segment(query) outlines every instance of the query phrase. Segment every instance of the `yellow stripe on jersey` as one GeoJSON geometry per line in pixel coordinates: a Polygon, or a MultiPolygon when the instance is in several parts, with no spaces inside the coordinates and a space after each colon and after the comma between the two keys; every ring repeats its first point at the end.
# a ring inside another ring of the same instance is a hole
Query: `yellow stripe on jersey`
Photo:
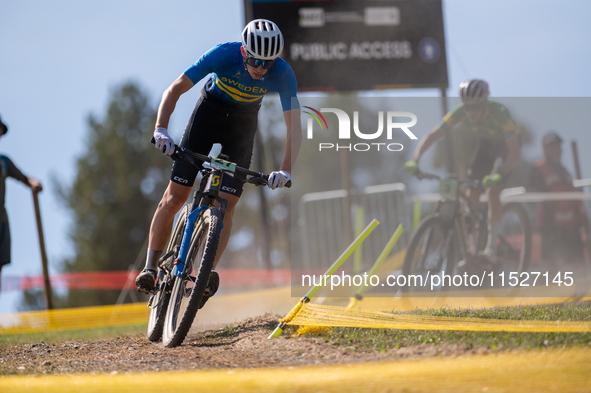
{"type": "Polygon", "coordinates": [[[467,116],[465,108],[462,104],[458,105],[451,111],[446,114],[438,126],[439,128],[447,131],[453,129],[458,123],[464,123],[470,131],[475,133],[489,140],[496,142],[508,141],[514,139],[520,134],[520,127],[515,123],[506,107],[497,102],[489,101],[483,119],[477,123],[472,123],[467,116]]]}
{"type": "Polygon", "coordinates": [[[255,95],[244,93],[237,89],[231,87],[223,83],[223,82],[216,78],[216,85],[223,91],[232,97],[235,101],[249,102],[253,102],[261,99],[265,95],[255,95]]]}

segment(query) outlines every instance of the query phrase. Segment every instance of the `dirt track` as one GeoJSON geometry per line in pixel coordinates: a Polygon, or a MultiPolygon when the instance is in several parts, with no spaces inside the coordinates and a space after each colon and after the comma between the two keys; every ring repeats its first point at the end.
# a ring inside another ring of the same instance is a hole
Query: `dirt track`
{"type": "Polygon", "coordinates": [[[259,317],[248,319],[223,329],[190,334],[180,347],[169,349],[164,348],[161,343],[152,343],[143,336],[138,336],[92,341],[81,341],[52,344],[40,343],[6,347],[0,351],[0,374],[87,373],[110,373],[139,371],[187,370],[209,368],[245,368],[355,362],[372,360],[401,359],[488,352],[487,348],[467,348],[459,346],[437,346],[425,344],[407,348],[391,349],[384,353],[362,353],[351,347],[337,346],[320,338],[301,337],[291,338],[289,332],[274,340],[268,340],[267,336],[277,323],[277,317],[269,313],[259,317]]]}

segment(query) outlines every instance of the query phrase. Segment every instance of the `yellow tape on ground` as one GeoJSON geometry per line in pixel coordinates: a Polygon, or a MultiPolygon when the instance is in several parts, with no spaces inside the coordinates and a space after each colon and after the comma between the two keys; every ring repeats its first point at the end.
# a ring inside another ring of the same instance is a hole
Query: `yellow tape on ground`
{"type": "Polygon", "coordinates": [[[552,391],[564,393],[589,391],[591,375],[591,351],[584,349],[516,351],[508,353],[454,357],[437,357],[428,359],[371,363],[285,368],[208,370],[173,372],[84,375],[37,376],[25,377],[18,376],[0,377],[0,390],[4,393],[54,393],[83,392],[87,393],[118,392],[138,392],[147,393],[200,391],[229,393],[304,392],[344,393],[349,392],[499,392],[512,393],[552,391]]]}
{"type": "Polygon", "coordinates": [[[29,312],[24,313],[0,315],[0,335],[11,334],[33,333],[47,331],[84,329],[143,324],[148,322],[150,310],[145,303],[137,303],[117,306],[103,306],[29,312]]]}
{"type": "MultiPolygon", "coordinates": [[[[576,302],[591,301],[591,297],[576,298],[560,297],[509,297],[477,296],[476,294],[472,297],[442,296],[436,297],[365,297],[360,301],[356,302],[356,307],[368,310],[385,311],[412,311],[418,309],[434,309],[445,308],[450,309],[463,308],[476,309],[494,307],[540,306],[545,305],[552,305],[576,302]]],[[[348,304],[349,299],[341,298],[328,298],[322,303],[330,305],[343,306],[348,304]]]]}
{"type": "MultiPolygon", "coordinates": [[[[86,307],[48,311],[40,311],[0,315],[0,334],[15,334],[62,330],[90,329],[94,328],[143,324],[147,324],[150,311],[146,303],[139,303],[115,306],[86,307]]],[[[199,331],[214,328],[250,317],[254,317],[269,312],[284,314],[291,309],[298,298],[291,297],[291,288],[287,286],[278,288],[270,288],[254,291],[216,295],[208,302],[208,306],[199,311],[198,315],[193,324],[192,330],[199,331]]]]}
{"type": "Polygon", "coordinates": [[[517,320],[501,320],[478,318],[441,317],[413,315],[402,315],[369,310],[349,309],[343,307],[322,305],[306,303],[301,308],[297,314],[286,324],[304,326],[320,326],[401,329],[426,330],[449,330],[482,331],[531,332],[591,332],[591,322],[539,321],[517,320]]]}

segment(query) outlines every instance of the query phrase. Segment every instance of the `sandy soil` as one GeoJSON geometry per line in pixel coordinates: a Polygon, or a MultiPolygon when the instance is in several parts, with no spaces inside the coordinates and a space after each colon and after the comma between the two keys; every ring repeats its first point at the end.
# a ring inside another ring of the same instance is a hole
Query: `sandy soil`
{"type": "Polygon", "coordinates": [[[161,343],[152,343],[143,336],[136,336],[90,341],[80,341],[52,344],[40,343],[10,346],[0,349],[0,374],[25,374],[110,373],[138,371],[184,370],[214,368],[245,368],[355,362],[456,355],[488,352],[487,348],[469,348],[455,345],[451,346],[422,344],[417,346],[389,350],[385,353],[365,353],[350,347],[338,346],[317,337],[303,337],[293,338],[288,331],[277,339],[267,340],[268,335],[277,324],[277,315],[266,314],[261,316],[247,319],[224,328],[189,334],[182,346],[170,349],[163,347],[161,343]]]}

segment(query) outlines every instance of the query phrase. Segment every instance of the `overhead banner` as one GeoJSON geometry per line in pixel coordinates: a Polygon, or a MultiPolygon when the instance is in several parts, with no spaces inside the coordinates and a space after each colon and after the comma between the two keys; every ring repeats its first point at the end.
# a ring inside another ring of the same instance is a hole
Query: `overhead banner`
{"type": "Polygon", "coordinates": [[[448,83],[442,9],[442,0],[376,0],[302,1],[245,1],[247,20],[262,18],[271,20],[279,26],[285,38],[284,58],[292,67],[296,75],[299,91],[344,91],[425,87],[447,88],[448,83]]]}

